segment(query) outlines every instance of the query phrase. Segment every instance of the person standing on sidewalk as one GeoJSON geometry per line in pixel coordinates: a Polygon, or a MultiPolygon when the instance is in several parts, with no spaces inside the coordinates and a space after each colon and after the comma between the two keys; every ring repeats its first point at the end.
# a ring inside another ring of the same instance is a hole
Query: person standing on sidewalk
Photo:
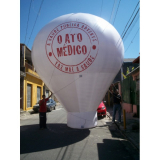
{"type": "Polygon", "coordinates": [[[52,92],[51,95],[47,98],[45,98],[45,95],[42,95],[42,100],[40,100],[39,105],[40,106],[39,113],[39,123],[40,129],[46,129],[47,128],[46,125],[46,114],[47,110],[46,103],[52,95],[52,92]]]}
{"type": "Polygon", "coordinates": [[[119,92],[117,88],[115,92],[113,90],[111,91],[113,96],[113,114],[112,123],[116,122],[115,121],[116,112],[118,111],[118,122],[121,123],[121,109],[122,111],[121,102],[121,95],[120,97],[119,92]]]}

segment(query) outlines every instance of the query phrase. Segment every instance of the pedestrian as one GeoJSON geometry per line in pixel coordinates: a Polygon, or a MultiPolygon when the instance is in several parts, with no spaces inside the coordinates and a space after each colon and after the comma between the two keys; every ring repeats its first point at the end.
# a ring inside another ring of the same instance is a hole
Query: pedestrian
{"type": "Polygon", "coordinates": [[[118,111],[118,123],[121,123],[121,113],[122,109],[121,104],[121,95],[120,97],[119,92],[117,88],[114,92],[112,89],[111,93],[112,91],[113,99],[113,114],[112,123],[116,122],[115,121],[116,112],[118,111]]]}
{"type": "Polygon", "coordinates": [[[52,95],[52,92],[51,95],[47,98],[45,98],[45,95],[42,95],[42,100],[40,100],[39,105],[40,106],[39,113],[39,123],[40,129],[47,129],[46,124],[46,114],[47,110],[46,103],[52,95]]]}

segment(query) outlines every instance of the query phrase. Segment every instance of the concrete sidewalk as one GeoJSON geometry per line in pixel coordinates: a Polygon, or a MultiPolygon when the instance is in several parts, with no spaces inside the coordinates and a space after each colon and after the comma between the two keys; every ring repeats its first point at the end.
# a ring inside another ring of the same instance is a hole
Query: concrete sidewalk
{"type": "MultiPolygon", "coordinates": [[[[111,124],[116,127],[117,127],[122,134],[126,137],[126,139],[132,143],[132,145],[139,150],[140,148],[140,126],[139,128],[140,124],[140,119],[138,118],[133,117],[131,113],[126,113],[126,129],[124,129],[123,115],[123,111],[121,116],[122,121],[119,125],[118,120],[118,113],[116,113],[116,118],[115,123],[111,124]]],[[[113,107],[106,106],[107,110],[107,114],[110,118],[111,121],[112,119],[113,111],[113,107]]]]}

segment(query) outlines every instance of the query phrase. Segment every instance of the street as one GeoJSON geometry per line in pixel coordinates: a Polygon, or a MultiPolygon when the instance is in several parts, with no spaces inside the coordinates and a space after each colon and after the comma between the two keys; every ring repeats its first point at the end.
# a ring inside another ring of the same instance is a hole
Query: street
{"type": "Polygon", "coordinates": [[[137,150],[127,141],[115,127],[111,122],[111,121],[107,116],[104,118],[99,118],[97,127],[89,129],[72,129],[67,126],[67,115],[65,110],[62,106],[58,106],[56,109],[51,112],[47,112],[47,125],[48,129],[43,130],[39,130],[39,113],[33,113],[30,115],[20,119],[20,159],[25,160],[70,160],[131,160],[139,160],[139,154],[137,150]]]}

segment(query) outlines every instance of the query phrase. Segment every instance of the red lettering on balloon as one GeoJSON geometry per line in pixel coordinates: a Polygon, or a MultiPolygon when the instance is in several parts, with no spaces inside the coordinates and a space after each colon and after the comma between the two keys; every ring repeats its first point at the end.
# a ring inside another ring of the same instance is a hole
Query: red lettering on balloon
{"type": "Polygon", "coordinates": [[[64,56],[67,56],[65,48],[66,49],[68,47],[64,46],[63,48],[64,54],[64,56]]]}
{"type": "Polygon", "coordinates": [[[99,44],[97,35],[91,27],[83,23],[79,22],[66,22],[64,23],[59,25],[50,32],[46,41],[46,46],[45,46],[48,59],[56,68],[63,72],[71,74],[81,72],[87,69],[94,61],[98,53],[99,44]],[[74,56],[76,57],[73,59],[69,57],[73,57],[74,56]],[[70,33],[71,29],[73,31],[70,33]]]}
{"type": "Polygon", "coordinates": [[[68,67],[65,67],[65,71],[68,72],[68,67]]]}
{"type": "Polygon", "coordinates": [[[80,48],[81,48],[78,44],[76,48],[77,54],[80,54],[81,53],[80,48]]]}
{"type": "Polygon", "coordinates": [[[72,46],[70,45],[68,45],[68,55],[72,55],[72,46]]]}
{"type": "Polygon", "coordinates": [[[60,34],[57,38],[57,41],[60,45],[62,42],[62,36],[60,34]]]}
{"type": "Polygon", "coordinates": [[[70,34],[72,37],[72,42],[74,42],[74,35],[76,34],[70,34]]]}
{"type": "Polygon", "coordinates": [[[73,46],[73,53],[75,56],[75,46],[73,46]]]}
{"type": "Polygon", "coordinates": [[[77,68],[77,72],[79,72],[79,69],[77,65],[76,70],[77,68]]]}
{"type": "Polygon", "coordinates": [[[82,53],[85,55],[87,52],[87,48],[84,44],[82,47],[82,53]]]}
{"type": "Polygon", "coordinates": [[[70,43],[69,36],[69,34],[66,34],[65,39],[65,43],[70,43]]]}
{"type": "Polygon", "coordinates": [[[83,34],[79,33],[77,35],[77,39],[80,43],[82,40],[82,35],[83,34]]]}
{"type": "Polygon", "coordinates": [[[57,53],[58,57],[59,57],[63,56],[62,47],[61,48],[57,48],[57,53]]]}

